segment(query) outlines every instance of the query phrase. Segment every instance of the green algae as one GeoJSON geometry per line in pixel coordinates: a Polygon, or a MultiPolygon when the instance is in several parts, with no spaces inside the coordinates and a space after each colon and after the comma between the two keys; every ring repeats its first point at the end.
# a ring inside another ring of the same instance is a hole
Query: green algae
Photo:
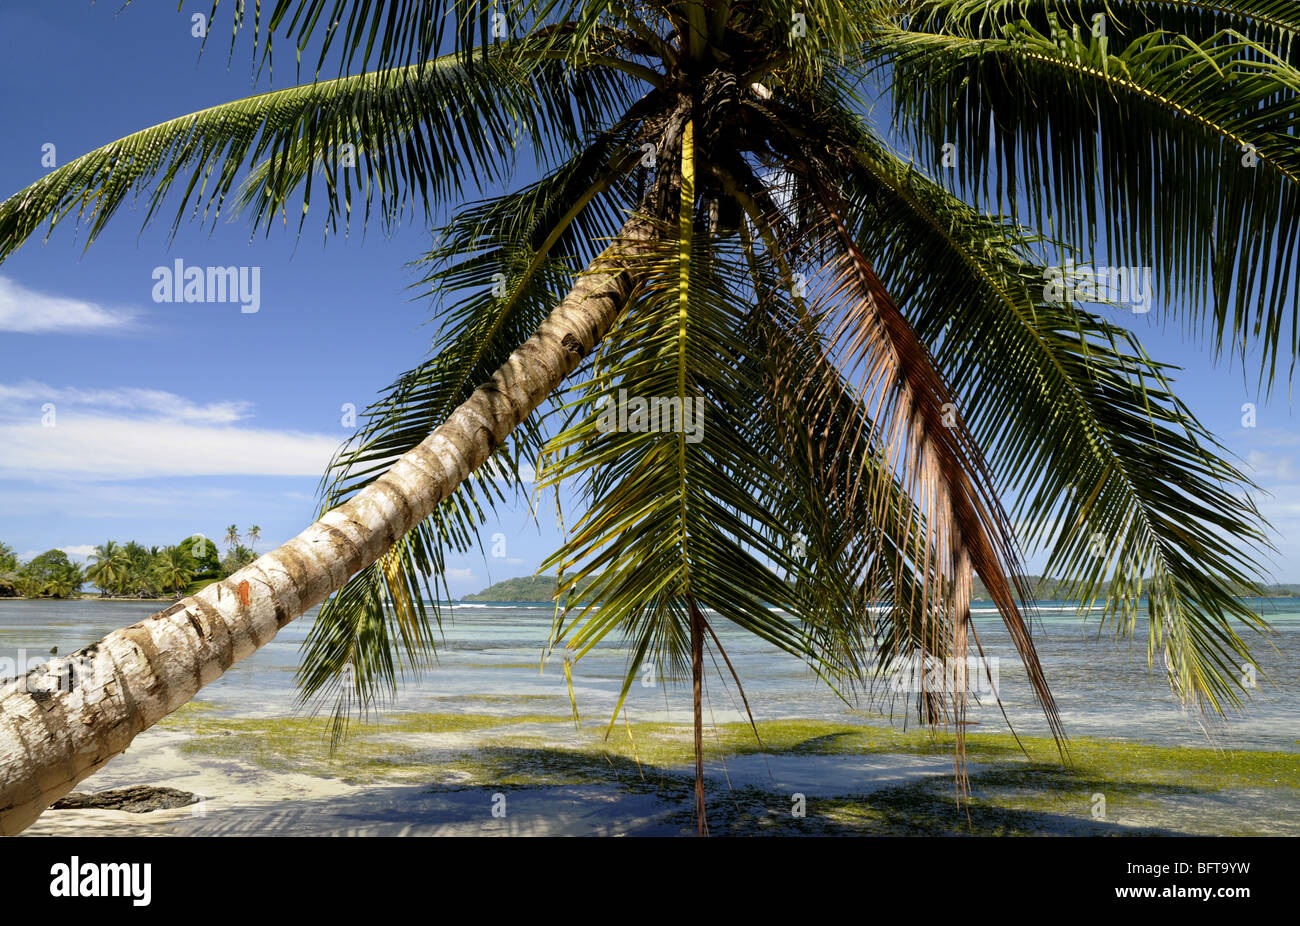
{"type": "MultiPolygon", "coordinates": [[[[1149,821],[1162,820],[1179,801],[1215,793],[1259,789],[1300,789],[1300,761],[1291,753],[1164,747],[1086,737],[1068,741],[1064,763],[1051,738],[1020,737],[1024,752],[1010,734],[970,734],[965,741],[971,791],[959,801],[952,776],[932,776],[864,793],[808,795],[805,817],[793,816],[788,795],[756,787],[709,782],[709,823],[714,833],[892,833],[1022,835],[1046,832],[1162,832],[1149,821]],[[1093,820],[1094,795],[1105,796],[1106,817],[1093,820]]],[[[358,782],[393,781],[422,782],[435,787],[545,788],[567,786],[614,787],[628,793],[654,794],[664,803],[667,824],[690,829],[692,744],[689,725],[643,722],[615,726],[606,739],[604,723],[578,730],[564,714],[407,713],[389,715],[379,722],[354,726],[341,747],[331,753],[325,722],[318,718],[226,718],[209,716],[213,708],[200,706],[176,712],[163,723],[193,735],[180,748],[189,755],[236,759],[262,767],[358,782]]],[[[719,724],[705,730],[706,762],[744,755],[827,757],[865,755],[953,756],[953,736],[921,730],[902,731],[850,722],[797,719],[759,722],[758,737],[747,723],[719,724]]],[[[1264,832],[1244,821],[1238,824],[1202,823],[1213,831],[1264,832]]]]}
{"type": "Polygon", "coordinates": [[[473,734],[499,727],[522,727],[538,723],[552,724],[566,720],[552,715],[504,715],[433,713],[394,714],[377,723],[354,726],[339,748],[332,750],[327,722],[318,717],[267,718],[231,718],[184,714],[178,711],[162,723],[193,735],[179,747],[187,755],[235,759],[268,769],[363,782],[394,776],[425,776],[445,751],[429,740],[450,734],[473,734]]]}

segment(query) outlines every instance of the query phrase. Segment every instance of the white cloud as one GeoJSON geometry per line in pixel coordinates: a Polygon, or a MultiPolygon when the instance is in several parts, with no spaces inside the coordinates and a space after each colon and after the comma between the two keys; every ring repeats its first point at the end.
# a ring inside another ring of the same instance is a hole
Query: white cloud
{"type": "MultiPolygon", "coordinates": [[[[66,553],[74,561],[85,561],[94,551],[94,545],[72,545],[53,548],[66,553]]],[[[44,550],[29,550],[17,555],[19,562],[26,562],[48,551],[44,550]]]]}
{"type": "Polygon", "coordinates": [[[179,486],[159,485],[152,482],[98,482],[74,478],[45,478],[37,486],[29,476],[26,480],[0,483],[0,511],[13,518],[56,514],[64,518],[75,512],[76,517],[92,519],[121,519],[151,517],[171,519],[196,517],[199,512],[222,512],[241,505],[266,507],[274,505],[292,493],[261,492],[248,487],[240,490],[187,483],[179,486]]]}
{"type": "Polygon", "coordinates": [[[1292,447],[1300,445],[1300,433],[1293,427],[1260,427],[1256,429],[1238,429],[1233,436],[1243,444],[1270,447],[1292,447]]]}
{"type": "Polygon", "coordinates": [[[43,427],[40,421],[0,424],[0,477],[35,479],[51,476],[77,476],[87,479],[125,479],[170,476],[223,475],[320,475],[340,443],[337,437],[297,432],[196,424],[179,420],[89,416],[71,413],[58,415],[54,427],[43,427]]]}
{"type": "Polygon", "coordinates": [[[110,309],[96,303],[41,293],[26,288],[6,277],[0,276],[0,331],[34,334],[60,332],[99,332],[131,326],[134,316],[129,310],[110,309]]]}
{"type": "Polygon", "coordinates": [[[475,578],[473,570],[469,568],[448,568],[445,572],[445,578],[449,581],[468,581],[475,578]]]}
{"type": "Polygon", "coordinates": [[[20,403],[53,403],[57,410],[65,405],[94,407],[153,414],[184,421],[215,424],[232,423],[248,416],[249,403],[242,401],[227,401],[198,405],[176,394],[160,390],[134,388],[100,389],[59,388],[32,381],[11,384],[0,383],[0,404],[9,405],[20,403]]]}
{"type": "Polygon", "coordinates": [[[135,388],[79,389],[24,382],[0,385],[0,478],[46,481],[71,478],[96,481],[166,477],[227,475],[320,476],[340,443],[339,436],[260,428],[239,424],[249,416],[250,402],[225,400],[201,405],[167,391],[135,388]]]}
{"type": "Polygon", "coordinates": [[[1288,454],[1279,454],[1266,451],[1250,451],[1245,458],[1251,476],[1258,481],[1288,481],[1296,479],[1300,474],[1295,465],[1295,458],[1288,454]]]}

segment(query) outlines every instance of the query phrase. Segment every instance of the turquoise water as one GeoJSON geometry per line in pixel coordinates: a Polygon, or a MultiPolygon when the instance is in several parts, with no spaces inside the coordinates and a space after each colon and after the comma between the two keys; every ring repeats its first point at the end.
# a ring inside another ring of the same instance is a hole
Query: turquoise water
{"type": "MultiPolygon", "coordinates": [[[[1074,606],[1064,602],[1040,602],[1033,635],[1069,736],[1091,735],[1168,745],[1203,745],[1300,752],[1300,599],[1262,599],[1251,603],[1273,626],[1269,638],[1248,638],[1259,668],[1259,685],[1241,715],[1227,718],[1208,738],[1194,714],[1185,714],[1171,696],[1160,667],[1147,670],[1145,635],[1117,643],[1107,630],[1098,638],[1097,620],[1081,620],[1074,606]]],[[[429,711],[467,710],[536,711],[541,709],[475,699],[525,695],[568,697],[561,659],[554,656],[539,673],[540,657],[551,626],[552,609],[548,606],[458,604],[445,624],[438,666],[405,683],[390,709],[429,711]]],[[[52,646],[64,655],[159,610],[158,602],[67,601],[0,601],[0,659],[45,658],[52,646]]],[[[757,719],[859,717],[798,661],[724,625],[717,628],[757,719]]],[[[197,698],[243,715],[289,715],[298,710],[293,676],[314,611],[282,630],[277,639],[202,691],[197,698]]],[[[977,627],[988,656],[997,658],[1001,699],[1017,732],[1044,735],[1047,731],[1007,636],[991,606],[976,604],[977,627]]],[[[600,647],[574,668],[574,692],[585,721],[607,720],[621,683],[625,657],[618,645],[600,647]]],[[[627,701],[633,719],[689,721],[689,690],[639,678],[627,701]]],[[[734,684],[707,661],[709,716],[718,723],[744,718],[734,684]]],[[[914,724],[914,715],[884,685],[875,698],[859,697],[852,706],[892,714],[896,725],[914,724]]],[[[987,696],[969,714],[982,731],[1003,732],[1007,727],[996,704],[987,696]]],[[[558,701],[545,707],[546,713],[565,709],[558,701]]]]}

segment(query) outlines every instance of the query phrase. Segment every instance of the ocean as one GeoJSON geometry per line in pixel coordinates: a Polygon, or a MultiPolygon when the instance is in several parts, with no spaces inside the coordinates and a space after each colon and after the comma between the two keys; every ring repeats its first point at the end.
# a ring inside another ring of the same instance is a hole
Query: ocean
{"type": "MultiPolygon", "coordinates": [[[[1300,599],[1261,599],[1250,602],[1273,627],[1269,637],[1247,636],[1257,663],[1257,685],[1243,711],[1204,729],[1196,712],[1184,712],[1169,690],[1159,661],[1149,670],[1142,626],[1132,641],[1118,641],[1068,602],[1040,601],[1033,624],[1034,640],[1069,737],[1092,736],[1163,745],[1300,752],[1300,599]]],[[[461,704],[476,713],[517,710],[505,696],[568,696],[561,653],[541,662],[554,611],[549,605],[463,603],[446,610],[436,666],[404,681],[387,711],[449,711],[461,704]]],[[[913,727],[916,719],[883,681],[874,693],[848,694],[848,704],[799,661],[719,621],[715,625],[757,720],[813,718],[913,727]]],[[[155,601],[0,601],[0,660],[44,659],[52,646],[65,655],[166,606],[155,601]]],[[[238,716],[290,716],[303,710],[297,699],[295,672],[315,610],[287,626],[271,643],[202,690],[196,699],[238,716]]],[[[992,606],[975,603],[977,628],[996,673],[1003,706],[1017,734],[1046,735],[1047,727],[1006,633],[992,606]]],[[[621,642],[612,638],[574,666],[574,694],[584,721],[607,722],[621,684],[625,663],[621,642]]],[[[633,685],[626,704],[631,720],[690,722],[689,686],[666,686],[660,678],[641,675],[633,685]]],[[[706,723],[744,720],[744,708],[722,659],[706,660],[706,723]]],[[[984,696],[967,714],[977,732],[1005,732],[1008,727],[994,699],[984,696]]]]}

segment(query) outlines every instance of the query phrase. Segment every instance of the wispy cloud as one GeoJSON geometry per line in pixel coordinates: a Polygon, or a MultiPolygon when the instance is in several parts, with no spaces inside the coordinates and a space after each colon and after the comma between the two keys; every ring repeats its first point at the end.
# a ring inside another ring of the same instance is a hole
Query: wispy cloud
{"type": "Polygon", "coordinates": [[[134,313],[124,309],[111,309],[97,303],[38,292],[24,287],[5,276],[0,276],[0,331],[30,334],[86,332],[101,332],[129,327],[133,323],[134,313]]]}
{"type": "Polygon", "coordinates": [[[28,518],[55,513],[62,519],[70,517],[99,520],[156,517],[172,520],[194,518],[198,512],[219,512],[242,506],[269,508],[295,493],[250,488],[218,487],[203,484],[204,480],[163,484],[157,479],[108,482],[75,477],[36,477],[29,474],[27,478],[0,480],[0,511],[8,518],[28,518]]]}
{"type": "Polygon", "coordinates": [[[70,477],[98,481],[178,476],[245,475],[292,476],[322,474],[339,442],[338,436],[250,427],[240,423],[250,417],[250,403],[234,400],[200,404],[166,391],[130,388],[86,390],[27,382],[0,385],[0,477],[37,481],[70,477]]]}
{"type": "Polygon", "coordinates": [[[40,422],[0,424],[0,475],[12,478],[40,479],[50,475],[77,476],[88,479],[127,479],[167,476],[223,475],[318,475],[324,471],[338,443],[337,438],[298,432],[198,425],[171,420],[145,420],[123,417],[97,417],[71,414],[58,416],[55,427],[44,427],[40,422]]]}
{"type": "Polygon", "coordinates": [[[100,389],[58,388],[31,380],[14,384],[0,383],[0,403],[13,404],[25,402],[32,403],[79,406],[154,414],[172,419],[196,423],[225,424],[234,422],[246,417],[251,404],[245,401],[224,401],[199,405],[173,393],[161,390],[136,388],[100,389]]]}
{"type": "Polygon", "coordinates": [[[1277,481],[1282,482],[1295,481],[1300,475],[1294,456],[1290,454],[1280,454],[1267,451],[1251,451],[1246,455],[1247,470],[1254,479],[1265,482],[1277,481]]]}
{"type": "Polygon", "coordinates": [[[1260,427],[1256,429],[1239,428],[1232,434],[1239,445],[1262,447],[1294,447],[1300,445],[1300,432],[1296,431],[1294,427],[1260,427]]]}

